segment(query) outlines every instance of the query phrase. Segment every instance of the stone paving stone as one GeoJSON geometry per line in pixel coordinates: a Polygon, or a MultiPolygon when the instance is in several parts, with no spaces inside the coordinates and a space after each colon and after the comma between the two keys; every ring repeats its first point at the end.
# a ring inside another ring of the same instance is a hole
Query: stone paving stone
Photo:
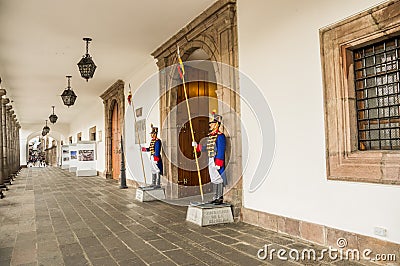
{"type": "Polygon", "coordinates": [[[12,253],[13,251],[13,247],[7,247],[5,248],[0,248],[0,265],[4,264],[2,262],[2,261],[6,261],[11,260],[12,253]]]}
{"type": "Polygon", "coordinates": [[[257,251],[270,243],[270,248],[299,249],[311,247],[321,251],[323,247],[299,240],[292,237],[242,223],[235,223],[202,227],[185,221],[187,207],[174,205],[159,201],[141,203],[135,200],[135,189],[120,190],[117,182],[97,177],[77,177],[73,174],[58,168],[24,168],[7,193],[7,197],[0,201],[0,265],[69,265],[73,266],[88,265],[226,265],[352,265],[373,265],[366,262],[345,262],[324,260],[320,262],[312,261],[302,261],[266,260],[257,259],[257,251]]]}
{"type": "Polygon", "coordinates": [[[167,259],[166,258],[158,249],[154,248],[149,244],[144,244],[144,246],[139,250],[135,250],[135,254],[143,260],[148,263],[151,263],[163,260],[167,259]]]}
{"type": "Polygon", "coordinates": [[[179,265],[207,265],[204,263],[192,256],[188,253],[180,249],[178,250],[173,250],[164,252],[164,255],[168,257],[173,261],[179,265]]]}
{"type": "Polygon", "coordinates": [[[132,251],[125,247],[121,247],[123,248],[115,248],[108,250],[109,252],[116,261],[120,261],[132,259],[137,257],[132,251]]]}
{"type": "Polygon", "coordinates": [[[162,261],[151,263],[149,264],[152,266],[173,266],[177,265],[177,264],[170,260],[162,260],[162,261]]]}
{"type": "Polygon", "coordinates": [[[238,242],[239,241],[233,238],[221,235],[216,235],[218,236],[213,236],[209,237],[217,241],[226,245],[230,245],[238,242]]]}
{"type": "MultiPolygon", "coordinates": [[[[94,259],[92,259],[91,262],[93,266],[113,266],[113,265],[117,266],[119,265],[112,257],[108,256],[109,257],[105,257],[94,259]]],[[[133,265],[135,264],[130,264],[133,265]]]]}
{"type": "Polygon", "coordinates": [[[57,252],[59,253],[49,254],[44,257],[38,257],[38,265],[49,266],[49,265],[53,266],[64,265],[64,261],[62,256],[61,253],[57,252]]]}
{"type": "Polygon", "coordinates": [[[7,259],[9,260],[0,260],[0,265],[3,266],[3,265],[6,266],[11,265],[11,259],[7,259]]]}
{"type": "Polygon", "coordinates": [[[83,251],[81,246],[77,243],[72,243],[74,244],[70,244],[60,245],[59,247],[64,257],[65,256],[70,256],[76,254],[83,254],[83,251]]]}
{"type": "Polygon", "coordinates": [[[67,256],[63,256],[63,259],[66,266],[75,266],[80,265],[78,266],[85,265],[90,265],[89,261],[87,260],[83,254],[73,254],[75,255],[67,256]]]}
{"type": "Polygon", "coordinates": [[[109,250],[115,248],[126,248],[126,247],[120,239],[113,235],[108,235],[110,236],[104,236],[99,237],[100,241],[105,248],[109,250]]]}
{"type": "Polygon", "coordinates": [[[77,243],[78,241],[75,237],[72,232],[66,232],[63,234],[57,235],[56,237],[59,244],[60,245],[64,245],[68,244],[77,243]]]}
{"type": "Polygon", "coordinates": [[[56,240],[52,240],[50,241],[46,241],[37,243],[37,253],[38,257],[49,257],[48,254],[60,254],[61,256],[60,250],[58,246],[58,244],[56,240]]]}
{"type": "Polygon", "coordinates": [[[86,253],[90,260],[95,259],[96,259],[109,256],[109,254],[106,249],[105,249],[100,245],[96,246],[92,246],[85,248],[84,247],[84,252],[86,253]]]}
{"type": "Polygon", "coordinates": [[[242,252],[247,254],[251,254],[254,255],[255,258],[258,251],[260,248],[255,247],[247,243],[239,242],[232,245],[230,246],[242,252]]]}
{"type": "Polygon", "coordinates": [[[119,260],[118,265],[123,266],[130,266],[134,265],[137,266],[141,266],[148,265],[148,264],[144,262],[140,259],[129,259],[127,260],[120,261],[119,260]]]}
{"type": "Polygon", "coordinates": [[[163,239],[157,239],[159,240],[149,241],[148,244],[149,244],[159,251],[165,251],[172,250],[180,248],[179,247],[168,241],[163,239]]]}
{"type": "Polygon", "coordinates": [[[18,248],[14,248],[12,255],[11,262],[11,264],[16,265],[24,264],[35,263],[37,259],[37,252],[35,248],[22,248],[16,247],[18,248]]]}

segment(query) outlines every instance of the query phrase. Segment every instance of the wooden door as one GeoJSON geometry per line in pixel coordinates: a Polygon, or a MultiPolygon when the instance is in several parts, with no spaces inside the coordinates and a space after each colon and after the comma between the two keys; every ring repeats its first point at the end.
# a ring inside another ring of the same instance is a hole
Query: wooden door
{"type": "MultiPolygon", "coordinates": [[[[188,114],[183,85],[178,87],[177,96],[177,101],[178,105],[177,110],[177,117],[178,125],[180,128],[179,136],[178,165],[178,184],[185,186],[199,186],[199,181],[198,174],[195,160],[195,156],[192,145],[192,139],[188,114]]],[[[197,81],[195,82],[190,82],[185,84],[189,100],[189,103],[195,140],[198,144],[202,139],[207,137],[209,130],[208,121],[209,123],[209,89],[210,83],[203,81],[197,81]]],[[[210,180],[207,166],[208,162],[208,156],[204,151],[198,159],[201,171],[200,171],[202,186],[210,182],[210,180]]],[[[190,69],[191,80],[193,80],[193,75],[197,75],[198,79],[196,80],[205,80],[207,73],[202,71],[190,69]]],[[[194,193],[194,191],[187,190],[185,191],[180,191],[180,196],[187,196],[194,193]]]]}
{"type": "Polygon", "coordinates": [[[112,131],[111,138],[111,142],[112,150],[111,148],[112,156],[112,178],[118,180],[119,180],[120,174],[121,159],[120,148],[120,144],[121,132],[120,128],[119,111],[118,105],[119,104],[115,103],[112,113],[112,121],[111,125],[112,131]]]}

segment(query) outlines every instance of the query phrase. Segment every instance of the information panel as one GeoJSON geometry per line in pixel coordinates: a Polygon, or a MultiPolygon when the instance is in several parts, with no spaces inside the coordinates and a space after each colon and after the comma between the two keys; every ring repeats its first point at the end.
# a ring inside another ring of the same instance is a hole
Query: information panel
{"type": "Polygon", "coordinates": [[[77,157],[78,151],[77,145],[76,143],[74,144],[70,144],[69,147],[70,158],[69,161],[69,172],[75,172],[77,171],[78,155],[77,157]]]}
{"type": "Polygon", "coordinates": [[[61,152],[62,154],[61,169],[69,169],[70,154],[69,149],[69,145],[62,145],[62,150],[61,152]]]}
{"type": "Polygon", "coordinates": [[[97,165],[96,146],[96,142],[92,141],[82,141],[77,143],[77,167],[76,176],[95,176],[97,175],[97,171],[96,167],[97,165]]]}

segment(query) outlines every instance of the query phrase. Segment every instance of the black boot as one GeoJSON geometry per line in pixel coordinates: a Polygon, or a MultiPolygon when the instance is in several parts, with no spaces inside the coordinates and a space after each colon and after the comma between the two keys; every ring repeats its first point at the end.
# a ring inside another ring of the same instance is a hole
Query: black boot
{"type": "Polygon", "coordinates": [[[160,175],[158,172],[156,175],[156,186],[155,184],[154,188],[161,188],[160,181],[160,175]]]}
{"type": "Polygon", "coordinates": [[[213,204],[218,205],[223,203],[223,183],[218,184],[214,184],[213,182],[213,191],[214,193],[213,200],[209,203],[213,204]]]}
{"type": "Polygon", "coordinates": [[[153,187],[153,189],[156,185],[156,174],[152,174],[152,182],[150,186],[151,187],[153,187]]]}

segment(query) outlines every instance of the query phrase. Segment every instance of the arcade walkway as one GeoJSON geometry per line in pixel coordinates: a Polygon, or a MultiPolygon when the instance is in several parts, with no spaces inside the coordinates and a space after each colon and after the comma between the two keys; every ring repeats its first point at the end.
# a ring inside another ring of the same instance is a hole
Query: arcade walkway
{"type": "MultiPolygon", "coordinates": [[[[131,188],[124,190],[120,190],[117,183],[97,177],[76,177],[60,168],[24,168],[6,194],[6,198],[0,200],[0,265],[70,265],[74,266],[87,265],[244,265],[332,265],[332,263],[320,262],[297,263],[275,259],[267,262],[257,259],[257,251],[266,244],[272,244],[270,248],[278,249],[282,247],[297,249],[309,248],[314,246],[285,236],[242,223],[206,227],[202,228],[185,222],[186,207],[170,205],[160,202],[141,203],[134,200],[135,190],[131,188]]],[[[343,262],[338,261],[333,265],[362,265],[357,263],[343,262]]]]}

